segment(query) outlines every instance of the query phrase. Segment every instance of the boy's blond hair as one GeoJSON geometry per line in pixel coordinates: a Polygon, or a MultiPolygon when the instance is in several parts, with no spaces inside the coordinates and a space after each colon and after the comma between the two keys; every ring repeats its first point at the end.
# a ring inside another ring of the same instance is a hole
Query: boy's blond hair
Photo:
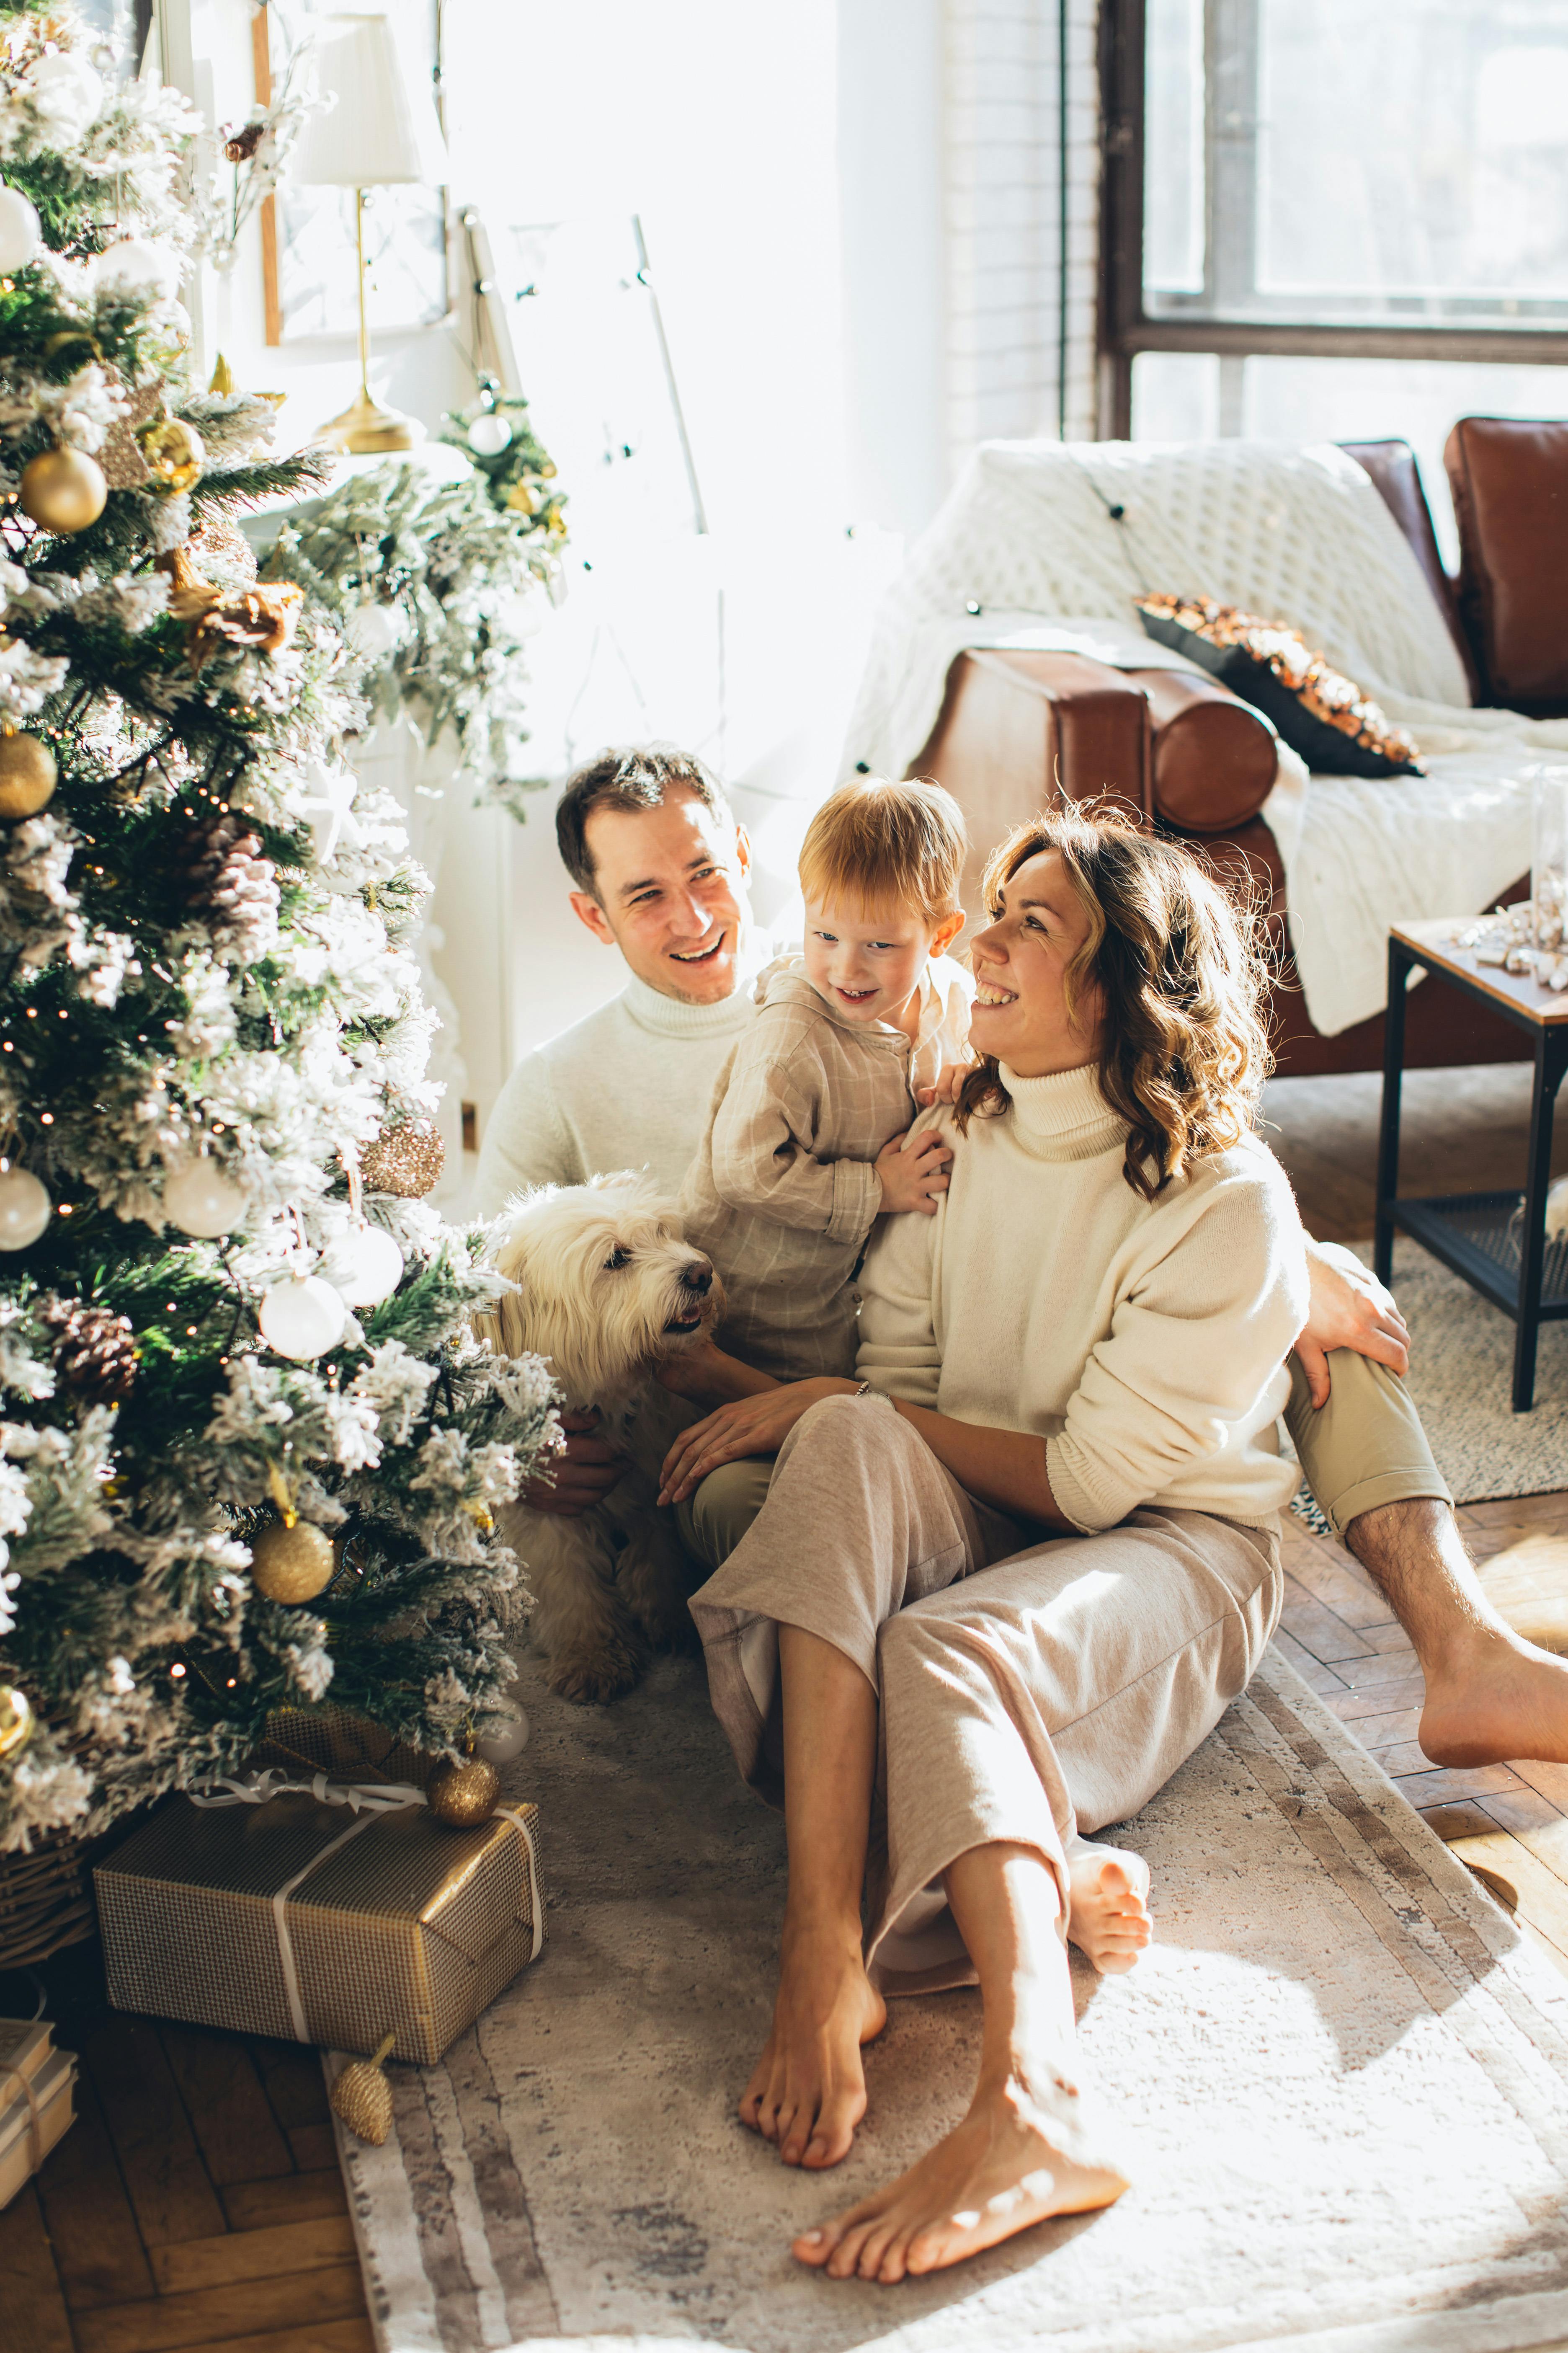
{"type": "Polygon", "coordinates": [[[837,787],[816,812],[805,835],[799,860],[799,881],[807,902],[864,913],[914,906],[932,923],[957,908],[959,881],[968,847],[964,823],[958,804],[943,787],[930,780],[892,781],[877,776],[857,776],[837,787]]]}

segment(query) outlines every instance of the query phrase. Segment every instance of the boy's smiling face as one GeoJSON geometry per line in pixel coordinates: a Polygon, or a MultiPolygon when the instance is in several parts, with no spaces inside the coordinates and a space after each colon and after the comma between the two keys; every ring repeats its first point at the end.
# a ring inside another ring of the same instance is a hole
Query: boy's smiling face
{"type": "Polygon", "coordinates": [[[853,910],[808,900],[805,904],[804,961],[806,978],[844,1018],[859,1024],[890,1023],[900,1027],[931,957],[943,952],[963,924],[959,912],[933,920],[918,908],[853,910]]]}

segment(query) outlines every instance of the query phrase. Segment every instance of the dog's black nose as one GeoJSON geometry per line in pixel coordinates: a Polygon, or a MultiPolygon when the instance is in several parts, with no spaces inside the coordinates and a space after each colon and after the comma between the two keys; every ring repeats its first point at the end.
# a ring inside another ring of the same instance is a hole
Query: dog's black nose
{"type": "Polygon", "coordinates": [[[705,1263],[691,1263],[683,1271],[681,1279],[683,1287],[699,1295],[705,1295],[710,1291],[713,1280],[711,1267],[705,1263]]]}

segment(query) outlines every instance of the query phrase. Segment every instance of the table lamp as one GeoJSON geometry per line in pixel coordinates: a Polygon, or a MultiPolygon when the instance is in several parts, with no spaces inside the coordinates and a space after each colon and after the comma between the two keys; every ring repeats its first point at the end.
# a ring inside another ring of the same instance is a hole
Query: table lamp
{"type": "Polygon", "coordinates": [[[384,14],[345,14],[327,18],[318,51],[318,84],[321,95],[337,100],[329,111],[312,113],[294,153],[291,174],[301,185],[352,187],[354,193],[361,385],[353,404],[318,432],[314,438],[344,452],[360,454],[405,450],[423,436],[420,424],[374,400],[368,384],[369,341],[366,317],[363,199],[366,186],[415,184],[443,185],[447,174],[447,151],[430,97],[415,95],[404,72],[391,24],[384,14]]]}

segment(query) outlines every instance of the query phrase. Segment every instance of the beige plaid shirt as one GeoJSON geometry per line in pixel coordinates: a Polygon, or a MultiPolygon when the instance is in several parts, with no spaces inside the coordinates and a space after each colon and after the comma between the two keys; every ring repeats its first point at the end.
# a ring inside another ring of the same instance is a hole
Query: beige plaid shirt
{"type": "Polygon", "coordinates": [[[866,1027],[848,1021],[805,979],[799,956],[780,960],[757,983],[761,1011],[719,1075],[706,1138],[687,1175],[679,1200],[688,1238],[711,1256],[725,1283],[728,1305],[719,1341],[749,1364],[785,1380],[853,1372],[859,1298],[852,1281],[881,1201],[874,1158],[919,1113],[914,1090],[932,1083],[942,1063],[963,1059],[973,983],[968,972],[946,956],[928,964],[916,1042],[887,1024],[866,1027]]]}

